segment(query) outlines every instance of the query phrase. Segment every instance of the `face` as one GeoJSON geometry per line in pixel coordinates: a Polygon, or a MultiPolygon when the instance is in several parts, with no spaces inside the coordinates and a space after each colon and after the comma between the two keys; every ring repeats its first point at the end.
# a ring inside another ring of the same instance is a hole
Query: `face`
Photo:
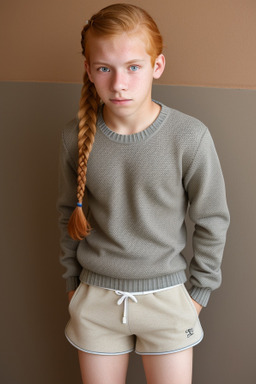
{"type": "Polygon", "coordinates": [[[98,93],[104,104],[104,111],[107,110],[108,116],[124,118],[136,117],[136,114],[149,113],[152,106],[151,92],[153,79],[159,78],[164,70],[164,56],[160,55],[155,61],[154,67],[152,67],[151,59],[146,50],[146,45],[143,39],[137,34],[130,34],[125,33],[112,37],[97,38],[90,36],[88,41],[89,47],[89,60],[85,62],[86,68],[89,78],[94,84],[98,93]]]}

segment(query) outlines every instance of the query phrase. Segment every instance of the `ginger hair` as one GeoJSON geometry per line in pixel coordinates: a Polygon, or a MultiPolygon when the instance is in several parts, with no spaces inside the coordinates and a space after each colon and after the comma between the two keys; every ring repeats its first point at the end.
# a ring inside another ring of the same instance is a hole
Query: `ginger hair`
{"type": "MultiPolygon", "coordinates": [[[[156,58],[162,53],[163,47],[163,40],[156,24],[150,15],[144,10],[134,5],[120,3],[111,5],[104,8],[94,15],[86,23],[81,33],[81,39],[82,53],[88,63],[90,56],[90,36],[103,37],[114,36],[123,33],[140,33],[145,39],[147,53],[151,56],[151,63],[153,68],[156,58]]],[[[78,146],[77,192],[77,199],[79,204],[73,212],[70,218],[68,226],[68,230],[71,237],[76,240],[81,240],[90,233],[91,227],[84,214],[82,207],[85,191],[88,158],[92,149],[96,131],[97,114],[100,103],[100,99],[94,85],[89,78],[85,71],[78,115],[79,121],[78,146]]]]}

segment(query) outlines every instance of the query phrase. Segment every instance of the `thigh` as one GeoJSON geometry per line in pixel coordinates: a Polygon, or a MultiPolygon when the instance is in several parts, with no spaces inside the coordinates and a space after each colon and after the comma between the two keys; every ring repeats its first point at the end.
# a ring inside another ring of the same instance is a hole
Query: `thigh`
{"type": "Polygon", "coordinates": [[[192,372],[193,354],[193,350],[194,349],[190,348],[183,351],[169,354],[161,355],[146,355],[142,356],[145,373],[147,380],[147,384],[192,384],[192,372]]]}
{"type": "Polygon", "coordinates": [[[99,355],[86,353],[81,351],[78,351],[79,360],[81,373],[83,384],[125,384],[129,358],[129,354],[118,355],[114,356],[99,355]]]}

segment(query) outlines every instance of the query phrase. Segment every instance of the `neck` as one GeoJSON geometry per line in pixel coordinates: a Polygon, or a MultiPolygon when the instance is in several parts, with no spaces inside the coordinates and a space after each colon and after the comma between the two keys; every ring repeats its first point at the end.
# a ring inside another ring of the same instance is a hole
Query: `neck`
{"type": "Polygon", "coordinates": [[[149,106],[140,110],[136,113],[129,116],[122,117],[114,115],[111,111],[104,106],[103,111],[103,117],[106,125],[113,131],[119,134],[125,135],[129,135],[137,133],[143,131],[153,123],[159,115],[161,108],[159,104],[157,104],[151,100],[149,106]]]}

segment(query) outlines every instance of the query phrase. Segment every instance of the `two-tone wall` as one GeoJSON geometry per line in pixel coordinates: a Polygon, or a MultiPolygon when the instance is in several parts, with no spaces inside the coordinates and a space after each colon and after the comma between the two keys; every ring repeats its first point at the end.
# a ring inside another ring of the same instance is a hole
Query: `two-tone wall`
{"type": "MultiPolygon", "coordinates": [[[[56,208],[59,139],[61,129],[77,112],[83,69],[83,61],[80,54],[80,31],[84,22],[94,12],[112,2],[108,1],[28,0],[18,1],[11,0],[0,5],[0,118],[1,172],[0,207],[1,218],[0,245],[1,264],[0,271],[1,305],[0,382],[4,384],[81,384],[75,350],[64,340],[63,329],[68,318],[65,285],[61,277],[63,271],[58,262],[59,251],[56,208]]],[[[256,110],[256,52],[255,48],[256,28],[256,2],[252,0],[167,0],[152,1],[140,0],[135,3],[145,8],[154,16],[164,37],[167,65],[164,76],[154,85],[153,96],[170,106],[201,119],[210,129],[218,151],[226,181],[228,200],[231,213],[231,224],[223,264],[223,283],[221,288],[213,294],[208,306],[200,315],[205,332],[204,341],[195,348],[194,384],[255,383],[255,334],[256,312],[255,306],[256,288],[255,278],[256,262],[255,252],[256,182],[255,172],[256,110]]],[[[145,384],[140,358],[132,355],[126,384],[145,384]]],[[[186,249],[187,258],[191,258],[191,246],[186,249]]]]}

